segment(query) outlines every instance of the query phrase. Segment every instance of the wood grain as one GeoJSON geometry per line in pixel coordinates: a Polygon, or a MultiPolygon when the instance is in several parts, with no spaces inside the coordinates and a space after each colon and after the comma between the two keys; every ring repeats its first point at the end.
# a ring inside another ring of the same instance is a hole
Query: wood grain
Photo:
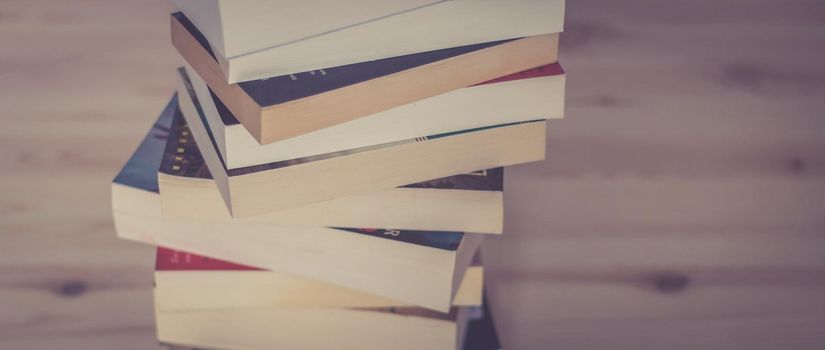
{"type": "MultiPolygon", "coordinates": [[[[484,257],[500,332],[507,349],[637,349],[642,348],[819,349],[825,341],[825,215],[825,117],[825,25],[821,1],[606,1],[580,0],[568,2],[566,31],[561,37],[561,61],[568,73],[568,119],[550,122],[547,162],[511,168],[506,179],[506,234],[488,239],[484,257]]],[[[0,349],[155,349],[151,296],[153,249],[115,239],[110,215],[109,183],[173,92],[179,59],[169,43],[168,5],[159,1],[7,1],[0,3],[0,117],[4,122],[0,132],[0,305],[0,349]]]]}

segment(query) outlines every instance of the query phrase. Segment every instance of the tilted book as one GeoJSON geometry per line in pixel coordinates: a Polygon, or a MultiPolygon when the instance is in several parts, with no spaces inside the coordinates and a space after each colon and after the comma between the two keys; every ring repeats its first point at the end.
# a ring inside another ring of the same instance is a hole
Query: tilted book
{"type": "Polygon", "coordinates": [[[182,56],[258,142],[265,144],[297,136],[353,120],[396,107],[503,76],[556,62],[558,58],[558,34],[551,34],[502,40],[424,52],[303,72],[296,72],[228,85],[221,74],[217,57],[202,34],[181,12],[171,15],[172,42],[182,56]]]}
{"type": "MultiPolygon", "coordinates": [[[[279,272],[238,264],[182,251],[158,247],[156,257],[155,280],[155,304],[158,311],[172,312],[217,309],[308,307],[315,308],[362,308],[411,307],[415,305],[355,290],[279,272]]],[[[483,269],[478,253],[465,273],[451,306],[480,306],[482,301],[483,269]]]]}
{"type": "MultiPolygon", "coordinates": [[[[221,158],[215,151],[214,140],[210,136],[208,145],[196,144],[193,134],[199,131],[186,128],[175,131],[174,143],[168,146],[160,167],[162,192],[161,196],[164,219],[173,220],[200,220],[212,222],[265,223],[276,225],[302,226],[390,227],[417,230],[454,231],[501,234],[503,219],[503,168],[494,168],[425,181],[367,194],[342,197],[322,202],[244,217],[232,217],[208,168],[202,152],[213,158],[221,158]]],[[[205,129],[200,130],[212,135],[207,123],[205,129]]]]}
{"type": "Polygon", "coordinates": [[[287,273],[359,290],[373,294],[437,310],[448,309],[466,270],[481,241],[480,235],[451,232],[429,232],[387,229],[370,229],[311,227],[289,227],[255,224],[215,223],[195,221],[181,222],[163,221],[161,214],[158,182],[152,180],[151,167],[160,167],[160,144],[166,145],[167,138],[177,136],[179,131],[172,122],[177,109],[173,100],[164,111],[136,152],[113,182],[112,195],[113,214],[118,233],[121,237],[218,258],[233,262],[287,273]]]}
{"type": "Polygon", "coordinates": [[[564,116],[565,74],[560,64],[556,63],[523,71],[376,113],[365,117],[284,140],[263,145],[253,138],[236,117],[212,91],[198,74],[188,66],[185,72],[205,117],[208,133],[227,169],[233,169],[293,159],[426,136],[540,118],[555,119],[564,116]]]}
{"type": "Polygon", "coordinates": [[[279,2],[271,1],[201,0],[173,0],[174,4],[189,18],[209,42],[219,60],[224,81],[232,83],[313,70],[471,44],[550,33],[557,33],[563,30],[565,0],[352,0],[345,2],[326,0],[279,2]]]}
{"type": "MultiPolygon", "coordinates": [[[[416,138],[301,158],[233,169],[227,169],[212,140],[205,115],[184,71],[179,69],[180,81],[178,98],[183,120],[178,123],[190,129],[227,206],[234,217],[252,216],[325,201],[337,198],[386,190],[407,184],[484,169],[535,161],[544,158],[546,121],[542,119],[484,127],[416,138]]],[[[160,176],[161,186],[175,185],[174,179],[160,176]]]]}

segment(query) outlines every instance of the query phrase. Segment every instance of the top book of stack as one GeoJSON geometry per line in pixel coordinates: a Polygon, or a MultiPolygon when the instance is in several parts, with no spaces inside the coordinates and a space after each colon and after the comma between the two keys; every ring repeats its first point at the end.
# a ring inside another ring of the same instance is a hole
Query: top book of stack
{"type": "Polygon", "coordinates": [[[561,32],[563,28],[564,0],[359,0],[343,2],[336,0],[289,1],[231,0],[173,0],[173,2],[202,33],[215,53],[228,84],[333,67],[397,56],[480,43],[561,32]]]}
{"type": "Polygon", "coordinates": [[[239,1],[203,1],[175,0],[182,12],[172,15],[172,42],[191,67],[259,143],[267,144],[309,133],[492,79],[556,62],[558,57],[558,34],[562,29],[564,1],[492,0],[414,1],[379,1],[363,0],[347,3],[320,1],[294,3],[239,1]]]}

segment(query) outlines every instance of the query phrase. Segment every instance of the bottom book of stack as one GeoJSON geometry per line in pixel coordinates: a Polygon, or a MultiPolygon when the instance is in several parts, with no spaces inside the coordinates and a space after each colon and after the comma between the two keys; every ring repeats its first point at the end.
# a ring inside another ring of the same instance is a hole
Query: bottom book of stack
{"type": "Polygon", "coordinates": [[[155,303],[158,340],[176,348],[187,347],[216,349],[498,349],[499,345],[483,295],[483,269],[478,254],[463,277],[449,312],[443,313],[359,291],[277,272],[264,270],[170,249],[158,248],[155,278],[155,303]]]}

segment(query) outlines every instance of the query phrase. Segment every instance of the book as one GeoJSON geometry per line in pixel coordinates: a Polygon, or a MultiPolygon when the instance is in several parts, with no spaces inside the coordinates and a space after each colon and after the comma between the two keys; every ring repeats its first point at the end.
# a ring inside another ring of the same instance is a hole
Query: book
{"type": "MultiPolygon", "coordinates": [[[[461,349],[466,350],[502,350],[491,311],[486,299],[482,308],[474,308],[468,315],[461,349]]],[[[170,348],[170,350],[199,350],[199,348],[183,345],[173,345],[166,343],[170,348]]],[[[165,331],[167,337],[172,339],[172,341],[187,342],[181,337],[176,337],[173,332],[165,331]]],[[[224,338],[226,342],[231,342],[236,335],[229,333],[224,338]]],[[[269,330],[260,330],[266,332],[269,330]]],[[[204,316],[209,318],[209,315],[204,316]]]]}
{"type": "Polygon", "coordinates": [[[351,350],[389,349],[408,350],[448,350],[461,349],[471,315],[478,312],[479,307],[457,307],[445,314],[414,307],[379,308],[298,308],[228,309],[216,309],[176,312],[156,311],[157,338],[163,343],[213,349],[279,349],[302,350],[330,349],[351,350]]]}
{"type": "MultiPolygon", "coordinates": [[[[198,130],[191,133],[226,204],[233,217],[242,217],[277,211],[347,196],[363,194],[427,180],[485,169],[535,161],[544,158],[546,121],[542,119],[479,128],[388,143],[314,156],[235,169],[227,169],[210,137],[204,137],[209,134],[203,113],[196,96],[191,92],[184,71],[180,71],[178,100],[181,113],[173,125],[173,132],[190,134],[189,127],[198,130]]],[[[173,168],[161,168],[158,180],[165,193],[189,183],[175,181],[181,178],[175,174],[187,170],[183,166],[177,169],[173,168]]],[[[168,146],[170,153],[185,152],[186,147],[196,147],[190,143],[184,145],[176,143],[181,137],[176,134],[168,146]]]]}
{"type": "Polygon", "coordinates": [[[561,66],[556,63],[527,70],[397,107],[354,120],[277,142],[262,145],[249,134],[234,115],[210,89],[200,76],[187,66],[185,73],[193,90],[206,118],[206,127],[227,169],[232,169],[293,159],[425,136],[475,128],[541,118],[563,118],[565,75],[561,66]]]}
{"type": "MultiPolygon", "coordinates": [[[[242,265],[181,251],[158,247],[156,256],[155,283],[154,293],[156,309],[160,311],[190,311],[206,309],[228,309],[294,307],[341,308],[413,307],[414,305],[374,295],[356,290],[298,277],[289,274],[242,265]]],[[[478,253],[465,273],[451,306],[480,306],[482,301],[483,268],[478,253]]]]}
{"type": "Polygon", "coordinates": [[[456,308],[446,315],[415,308],[366,308],[334,310],[328,314],[345,325],[347,332],[327,331],[326,327],[332,327],[326,320],[317,321],[313,318],[323,318],[324,309],[293,308],[284,313],[274,308],[244,309],[221,309],[217,308],[197,310],[169,311],[156,308],[159,338],[163,343],[172,344],[174,349],[212,348],[255,349],[262,348],[317,349],[333,348],[354,349],[453,349],[476,350],[500,350],[501,346],[488,302],[485,297],[483,306],[456,308]],[[282,327],[289,316],[300,319],[299,324],[282,327]],[[372,322],[388,322],[389,324],[371,327],[372,322]],[[301,328],[297,334],[291,334],[291,329],[296,326],[301,328]],[[399,345],[387,344],[393,338],[399,345]],[[342,342],[343,346],[338,344],[330,346],[334,342],[342,342]],[[233,324],[221,326],[224,322],[233,324]],[[370,333],[363,328],[371,328],[370,333]],[[307,333],[316,335],[307,337],[307,333]]]}
{"type": "Polygon", "coordinates": [[[232,223],[238,224],[251,223],[286,226],[391,227],[414,230],[454,231],[493,234],[501,234],[503,227],[503,168],[494,168],[430,180],[366,194],[341,197],[325,201],[282,210],[244,217],[232,217],[210,172],[199,149],[193,142],[190,134],[179,136],[187,141],[186,146],[174,149],[175,152],[182,148],[183,153],[168,153],[161,161],[161,168],[173,170],[162,177],[174,177],[175,186],[171,189],[165,185],[160,195],[164,220],[175,220],[232,223]]]}
{"type": "Polygon", "coordinates": [[[113,182],[113,195],[120,194],[131,198],[131,210],[146,212],[161,208],[157,215],[168,221],[222,222],[239,224],[252,223],[280,226],[384,227],[392,227],[411,230],[467,232],[501,234],[503,221],[503,184],[504,168],[495,168],[426,181],[368,194],[338,198],[332,200],[260,215],[241,218],[231,217],[197,147],[185,147],[186,167],[196,170],[178,173],[180,182],[189,182],[189,186],[179,186],[173,196],[169,192],[159,193],[158,172],[162,159],[170,167],[175,157],[163,157],[173,117],[177,108],[177,99],[173,98],[159,117],[158,121],[113,182]]]}
{"type": "Polygon", "coordinates": [[[445,1],[423,0],[361,0],[344,3],[333,1],[296,2],[172,0],[203,34],[216,54],[220,57],[223,79],[231,83],[312,70],[471,44],[550,33],[557,33],[563,30],[564,0],[501,0],[471,1],[463,0],[445,1]]]}
{"type": "Polygon", "coordinates": [[[160,160],[155,157],[160,143],[166,143],[172,129],[176,107],[173,99],[121,172],[115,178],[112,185],[112,204],[115,226],[119,237],[132,240],[213,257],[232,262],[291,274],[359,290],[385,297],[437,310],[448,309],[463,276],[481,242],[481,235],[453,232],[438,232],[401,230],[313,227],[290,227],[254,224],[217,223],[196,221],[176,222],[163,220],[160,207],[159,184],[143,171],[147,164],[158,166],[160,160]]]}
{"type": "Polygon", "coordinates": [[[354,24],[366,22],[412,10],[418,7],[431,4],[433,0],[361,0],[349,4],[359,6],[331,6],[333,2],[316,1],[302,4],[284,2],[222,1],[203,1],[172,0],[173,4],[186,14],[214,44],[213,48],[226,57],[231,57],[273,46],[284,44],[321,33],[337,30],[354,24]]]}
{"type": "MultiPolygon", "coordinates": [[[[503,229],[503,168],[489,169],[437,179],[366,194],[343,197],[293,208],[244,217],[232,217],[229,212],[214,181],[203,163],[203,158],[194,150],[187,149],[187,167],[198,167],[199,171],[176,173],[176,190],[160,193],[163,219],[167,221],[192,221],[242,224],[251,223],[279,226],[385,227],[414,230],[469,232],[487,234],[501,234],[503,229]]],[[[170,167],[175,158],[164,157],[165,166],[170,167]]],[[[157,167],[152,174],[157,178],[157,167]]]]}
{"type": "Polygon", "coordinates": [[[521,71],[557,62],[558,34],[552,34],[504,40],[443,49],[304,72],[298,72],[228,85],[222,78],[217,58],[206,40],[182,13],[173,13],[172,18],[172,42],[182,56],[247,130],[259,143],[265,144],[305,134],[423,99],[521,71]]]}

